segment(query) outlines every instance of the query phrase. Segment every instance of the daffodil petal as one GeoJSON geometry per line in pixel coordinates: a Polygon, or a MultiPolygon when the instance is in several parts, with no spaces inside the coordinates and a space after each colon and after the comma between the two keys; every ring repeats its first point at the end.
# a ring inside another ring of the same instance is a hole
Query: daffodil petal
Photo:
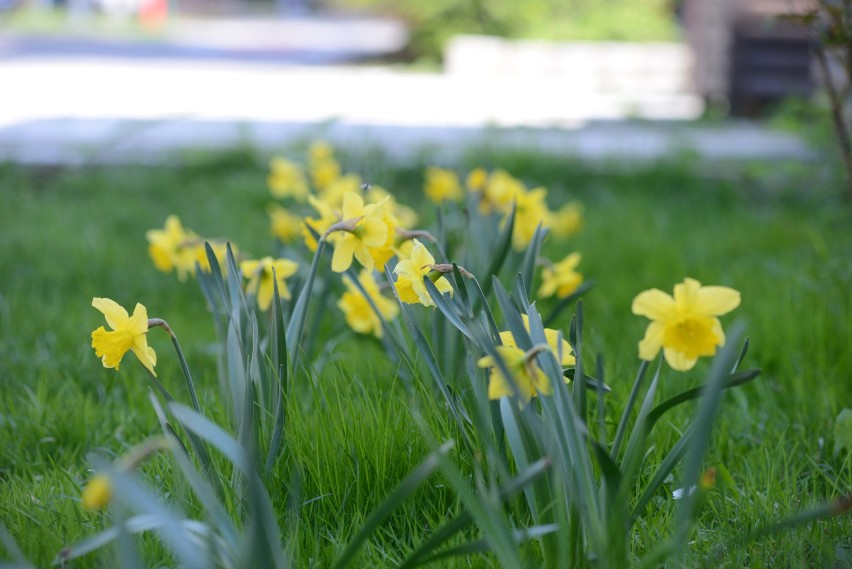
{"type": "Polygon", "coordinates": [[[666,320],[674,315],[676,308],[674,299],[666,293],[658,289],[650,289],[643,292],[636,296],[632,304],[632,312],[637,315],[646,317],[655,320],[666,320]]]}
{"type": "Polygon", "coordinates": [[[92,298],[92,306],[101,312],[104,316],[109,326],[114,330],[120,328],[124,322],[126,322],[129,316],[126,310],[116,302],[108,298],[96,298],[92,298]]]}
{"type": "Polygon", "coordinates": [[[353,235],[347,234],[336,243],[332,260],[332,270],[335,272],[344,272],[351,266],[353,254],[358,243],[357,238],[353,235]]]}
{"type": "Polygon", "coordinates": [[[640,341],[638,346],[640,359],[648,361],[653,360],[657,355],[662,347],[665,326],[658,322],[651,322],[647,327],[644,338],[640,341]]]}
{"type": "Polygon", "coordinates": [[[683,283],[674,285],[674,299],[676,307],[680,311],[686,311],[694,308],[698,302],[698,296],[701,285],[700,281],[690,278],[686,278],[683,283]]]}
{"type": "Polygon", "coordinates": [[[705,316],[718,316],[723,315],[735,309],[740,304],[741,298],[740,293],[732,288],[720,286],[707,286],[698,289],[695,310],[705,316]]]}
{"type": "Polygon", "coordinates": [[[693,368],[698,358],[689,358],[681,352],[670,348],[664,348],[664,355],[669,366],[678,371],[686,371],[693,368]]]}
{"type": "Polygon", "coordinates": [[[147,308],[140,303],[137,303],[134,309],[133,315],[129,318],[127,327],[133,334],[142,335],[146,333],[148,329],[148,321],[147,308]]]}
{"type": "Polygon", "coordinates": [[[156,355],[153,349],[149,346],[147,346],[147,343],[143,336],[141,343],[139,339],[131,349],[140,361],[155,378],[157,373],[153,370],[156,363],[156,355]]]}
{"type": "Polygon", "coordinates": [[[257,292],[257,303],[261,311],[266,311],[271,305],[274,295],[274,287],[272,275],[264,273],[264,274],[260,279],[257,292]]]}

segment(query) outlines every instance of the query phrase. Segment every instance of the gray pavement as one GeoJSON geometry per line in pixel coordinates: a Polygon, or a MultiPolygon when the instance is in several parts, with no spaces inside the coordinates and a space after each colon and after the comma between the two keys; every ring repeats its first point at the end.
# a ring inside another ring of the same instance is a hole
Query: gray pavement
{"type": "Polygon", "coordinates": [[[179,161],[184,151],[222,149],[250,145],[267,154],[318,137],[338,145],[377,148],[400,160],[429,154],[432,159],[446,161],[470,148],[499,145],[591,159],[652,160],[691,150],[710,160],[745,159],[808,160],[814,156],[800,139],[750,123],[701,124],[677,119],[696,115],[696,98],[684,94],[602,92],[576,84],[570,76],[416,73],[380,66],[339,64],[377,51],[392,51],[399,29],[341,22],[305,22],[287,29],[278,24],[229,22],[204,23],[184,30],[156,48],[125,44],[83,45],[65,37],[75,48],[29,39],[0,39],[0,160],[42,164],[121,163],[179,161]]]}

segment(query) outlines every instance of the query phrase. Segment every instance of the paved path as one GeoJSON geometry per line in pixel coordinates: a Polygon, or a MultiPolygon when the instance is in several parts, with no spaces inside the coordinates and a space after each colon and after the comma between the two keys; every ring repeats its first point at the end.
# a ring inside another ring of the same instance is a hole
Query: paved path
{"type": "MultiPolygon", "coordinates": [[[[431,151],[436,159],[446,159],[470,147],[495,144],[529,147],[551,153],[589,158],[655,159],[692,149],[709,159],[809,159],[812,154],[799,139],[752,124],[701,126],[667,119],[683,117],[682,98],[671,99],[659,94],[605,95],[577,87],[569,77],[470,76],[434,73],[408,73],[385,67],[306,65],[301,55],[322,52],[319,42],[310,49],[312,34],[277,36],[274,29],[254,28],[257,36],[253,41],[242,27],[224,21],[186,32],[165,47],[105,46],[106,54],[85,46],[54,53],[50,44],[22,49],[0,39],[0,159],[31,163],[148,162],[176,160],[182,150],[226,148],[249,144],[268,154],[318,136],[342,145],[375,146],[400,159],[431,151]],[[637,116],[655,120],[650,122],[627,120],[637,116]],[[216,56],[237,51],[240,57],[216,56]]],[[[363,36],[357,49],[350,38],[324,44],[325,55],[379,48],[363,36]]]]}

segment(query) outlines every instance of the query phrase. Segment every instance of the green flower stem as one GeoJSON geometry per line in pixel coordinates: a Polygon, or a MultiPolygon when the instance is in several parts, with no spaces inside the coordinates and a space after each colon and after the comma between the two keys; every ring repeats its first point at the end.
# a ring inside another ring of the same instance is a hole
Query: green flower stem
{"type": "Polygon", "coordinates": [[[148,326],[150,328],[156,326],[163,328],[169,335],[173,343],[181,365],[182,371],[186,380],[192,403],[194,410],[201,415],[200,407],[197,395],[188,365],[178,340],[172,329],[164,320],[155,318],[156,319],[149,319],[148,326]]]}
{"type": "Polygon", "coordinates": [[[617,458],[626,430],[627,424],[629,418],[650,363],[649,361],[643,360],[641,364],[635,380],[616,433],[611,455],[613,459],[617,458]]]}

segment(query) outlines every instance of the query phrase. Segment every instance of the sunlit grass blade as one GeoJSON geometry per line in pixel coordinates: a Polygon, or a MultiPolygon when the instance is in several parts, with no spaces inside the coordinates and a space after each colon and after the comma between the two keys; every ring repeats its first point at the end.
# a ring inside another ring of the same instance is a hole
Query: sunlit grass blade
{"type": "Polygon", "coordinates": [[[355,560],[358,551],[364,543],[387,518],[394,511],[441,465],[442,460],[449,452],[453,446],[452,441],[448,441],[431,454],[397,486],[379,507],[375,509],[365,521],[359,531],[339,557],[332,567],[334,569],[340,569],[347,566],[355,560]]]}
{"type": "MultiPolygon", "coordinates": [[[[455,518],[437,530],[412,553],[405,560],[398,569],[406,569],[424,564],[429,553],[442,546],[453,536],[474,520],[468,511],[464,511],[455,518]]],[[[500,500],[506,502],[541,477],[551,465],[551,461],[547,458],[542,458],[532,464],[513,479],[500,490],[500,500]]]]}
{"type": "MultiPolygon", "coordinates": [[[[483,539],[457,546],[452,547],[442,551],[421,561],[418,565],[422,565],[459,556],[467,556],[477,553],[493,552],[494,548],[489,541],[483,539]]],[[[513,541],[516,546],[528,541],[541,538],[541,537],[559,532],[561,528],[556,524],[547,524],[534,526],[527,528],[513,530],[513,541]]]]}

